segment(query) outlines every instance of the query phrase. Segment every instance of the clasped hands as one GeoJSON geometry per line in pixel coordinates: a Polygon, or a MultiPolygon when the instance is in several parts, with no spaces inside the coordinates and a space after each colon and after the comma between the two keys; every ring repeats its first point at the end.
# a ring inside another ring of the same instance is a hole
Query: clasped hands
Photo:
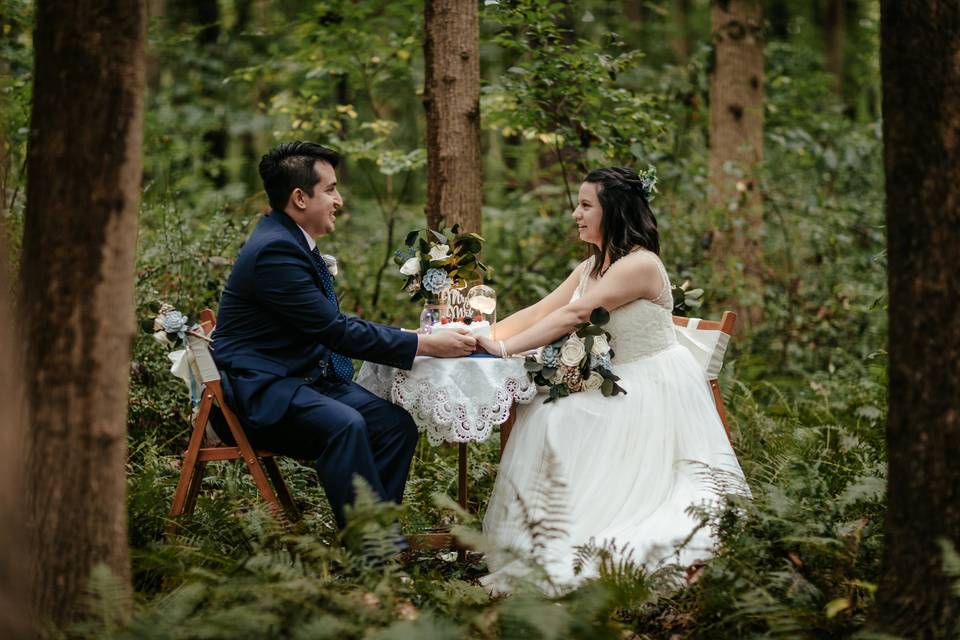
{"type": "Polygon", "coordinates": [[[421,356],[444,357],[465,357],[475,352],[488,353],[495,356],[500,356],[499,344],[489,338],[475,336],[464,330],[458,329],[420,336],[416,355],[421,356]]]}

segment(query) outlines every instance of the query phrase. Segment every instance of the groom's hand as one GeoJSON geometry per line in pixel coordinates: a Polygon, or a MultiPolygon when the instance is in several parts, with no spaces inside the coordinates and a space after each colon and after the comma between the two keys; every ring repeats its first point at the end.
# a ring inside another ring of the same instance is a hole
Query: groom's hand
{"type": "Polygon", "coordinates": [[[421,356],[446,357],[464,357],[473,353],[476,347],[476,339],[465,330],[455,330],[426,335],[420,335],[416,355],[421,356]]]}

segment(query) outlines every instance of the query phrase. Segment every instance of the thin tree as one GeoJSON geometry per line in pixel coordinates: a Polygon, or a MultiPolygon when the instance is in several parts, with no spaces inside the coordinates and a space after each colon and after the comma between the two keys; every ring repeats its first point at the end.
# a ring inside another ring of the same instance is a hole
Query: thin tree
{"type": "Polygon", "coordinates": [[[715,46],[715,63],[710,82],[710,149],[709,153],[710,205],[724,216],[713,238],[712,252],[716,269],[727,277],[731,268],[740,268],[745,292],[735,303],[747,316],[748,323],[758,321],[762,309],[763,263],[762,250],[763,214],[762,199],[757,174],[763,155],[764,64],[762,29],[762,4],[760,0],[714,0],[711,15],[712,33],[715,46]]]}
{"type": "Polygon", "coordinates": [[[130,583],[125,496],[126,418],[129,364],[134,323],[134,261],[138,205],[142,172],[142,134],[146,9],[144,0],[119,3],[106,0],[38,0],[36,7],[34,86],[29,140],[27,198],[21,272],[22,320],[24,324],[29,432],[28,455],[28,524],[33,545],[31,574],[36,577],[33,599],[40,617],[61,625],[81,615],[80,601],[92,568],[103,563],[124,583],[130,583]]]}
{"type": "Polygon", "coordinates": [[[960,550],[960,367],[960,306],[960,279],[956,278],[960,255],[960,86],[960,3],[934,0],[882,0],[881,5],[881,52],[889,304],[889,409],[886,433],[888,458],[886,532],[882,572],[872,617],[877,629],[910,638],[955,638],[960,607],[952,589],[956,579],[944,575],[941,543],[949,543],[960,550]]]}
{"type": "Polygon", "coordinates": [[[479,92],[480,86],[479,37],[479,3],[474,0],[425,0],[425,32],[424,47],[426,72],[423,102],[426,110],[427,134],[427,222],[432,229],[444,224],[448,228],[458,223],[463,230],[479,232],[481,227],[482,184],[481,165],[479,92]]]}
{"type": "Polygon", "coordinates": [[[690,6],[690,0],[674,0],[673,5],[673,26],[674,32],[671,38],[671,46],[677,63],[684,64],[688,62],[690,55],[690,26],[689,22],[690,6]]]}
{"type": "Polygon", "coordinates": [[[824,19],[825,55],[825,67],[832,77],[831,90],[838,95],[842,95],[843,89],[843,75],[844,71],[843,58],[845,38],[845,0],[827,0],[824,19]]]}

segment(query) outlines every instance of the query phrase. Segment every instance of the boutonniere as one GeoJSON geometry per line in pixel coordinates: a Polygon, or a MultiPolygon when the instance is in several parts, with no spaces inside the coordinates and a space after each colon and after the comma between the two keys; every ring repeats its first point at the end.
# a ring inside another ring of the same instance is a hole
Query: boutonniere
{"type": "Polygon", "coordinates": [[[338,274],[339,269],[337,260],[335,256],[327,254],[321,254],[321,256],[331,275],[331,276],[336,277],[338,274]]]}

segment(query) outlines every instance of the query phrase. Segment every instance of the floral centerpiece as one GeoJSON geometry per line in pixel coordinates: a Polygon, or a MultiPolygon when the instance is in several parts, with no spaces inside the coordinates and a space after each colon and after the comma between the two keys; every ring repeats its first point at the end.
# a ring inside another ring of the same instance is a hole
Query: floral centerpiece
{"type": "Polygon", "coordinates": [[[394,260],[402,274],[407,277],[402,289],[410,293],[412,301],[424,300],[429,304],[438,304],[450,289],[463,287],[468,281],[481,279],[481,271],[486,271],[486,266],[477,259],[485,239],[474,233],[460,233],[459,225],[454,225],[449,236],[442,230],[418,229],[408,233],[405,240],[405,248],[395,253],[394,260]]]}
{"type": "Polygon", "coordinates": [[[568,396],[572,393],[599,389],[605,397],[626,394],[625,390],[617,384],[620,378],[613,374],[611,364],[614,354],[610,346],[611,334],[602,328],[609,320],[611,314],[601,306],[591,312],[590,321],[578,324],[575,332],[539,349],[536,354],[527,357],[525,367],[532,381],[549,390],[549,396],[544,403],[568,396]]]}

